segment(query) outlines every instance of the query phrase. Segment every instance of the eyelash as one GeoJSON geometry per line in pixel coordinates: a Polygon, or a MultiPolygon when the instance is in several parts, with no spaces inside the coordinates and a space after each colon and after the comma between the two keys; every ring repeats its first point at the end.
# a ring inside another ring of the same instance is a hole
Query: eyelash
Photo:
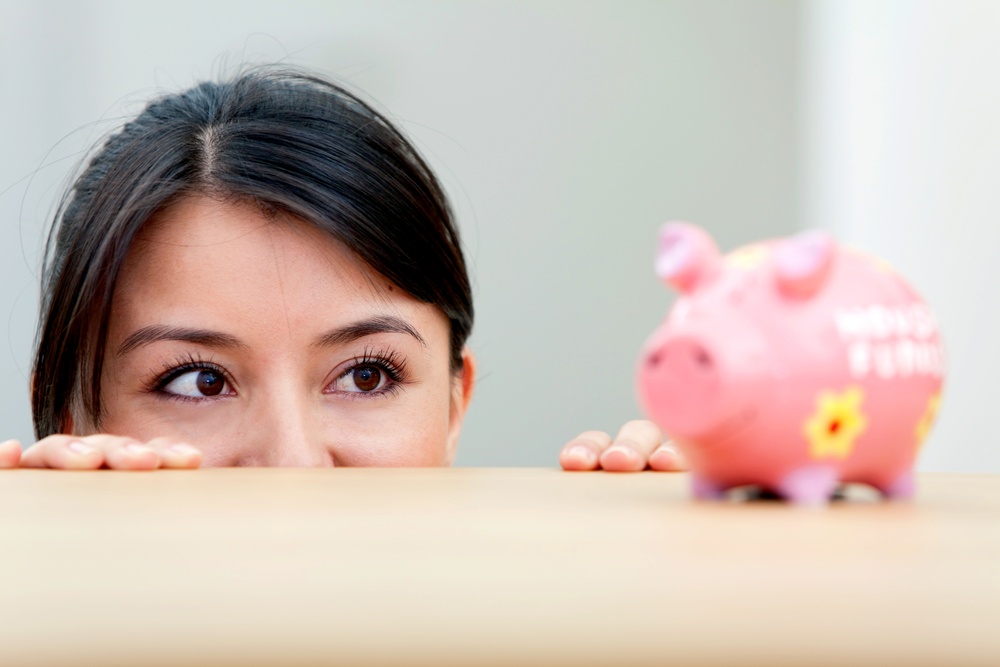
{"type": "Polygon", "coordinates": [[[357,369],[366,366],[375,366],[385,373],[390,381],[385,387],[371,392],[347,392],[347,398],[354,400],[362,400],[382,396],[388,396],[398,392],[407,381],[406,362],[396,351],[390,349],[376,350],[367,347],[361,356],[353,358],[349,366],[332,381],[331,385],[350,374],[357,369]]]}
{"type": "Polygon", "coordinates": [[[227,398],[227,396],[209,397],[193,397],[169,393],[164,390],[172,381],[188,372],[202,370],[208,370],[220,374],[231,388],[236,386],[233,379],[225,369],[209,360],[190,353],[183,357],[179,357],[171,364],[165,364],[164,369],[157,374],[147,385],[147,391],[158,394],[161,398],[186,402],[199,402],[212,399],[227,398]]]}
{"type": "MultiPolygon", "coordinates": [[[[395,394],[407,380],[406,362],[396,351],[388,349],[380,350],[366,348],[361,356],[355,357],[347,368],[335,378],[330,384],[334,383],[361,367],[374,366],[384,372],[390,381],[384,388],[370,392],[348,392],[348,398],[358,400],[395,394]]],[[[173,380],[191,371],[206,370],[219,373],[230,387],[235,387],[235,382],[229,373],[221,366],[193,354],[188,354],[165,366],[147,385],[146,390],[151,393],[157,393],[161,398],[186,402],[200,402],[206,400],[226,397],[192,397],[169,393],[164,390],[173,380]]]]}

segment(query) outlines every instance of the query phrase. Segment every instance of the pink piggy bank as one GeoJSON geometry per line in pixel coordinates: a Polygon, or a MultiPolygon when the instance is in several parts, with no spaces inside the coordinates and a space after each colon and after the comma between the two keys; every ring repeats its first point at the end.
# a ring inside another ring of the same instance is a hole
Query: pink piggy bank
{"type": "Polygon", "coordinates": [[[662,228],[656,264],[657,275],[682,293],[670,314],[644,347],[638,370],[638,389],[645,411],[678,444],[691,463],[694,495],[700,499],[722,498],[730,488],[752,484],[798,504],[826,504],[840,483],[863,483],[876,488],[887,498],[909,499],[914,493],[913,462],[937,412],[944,371],[944,355],[935,320],[921,297],[885,263],[871,256],[835,244],[829,235],[817,232],[751,245],[721,257],[712,239],[698,227],[671,222],[662,228]]]}

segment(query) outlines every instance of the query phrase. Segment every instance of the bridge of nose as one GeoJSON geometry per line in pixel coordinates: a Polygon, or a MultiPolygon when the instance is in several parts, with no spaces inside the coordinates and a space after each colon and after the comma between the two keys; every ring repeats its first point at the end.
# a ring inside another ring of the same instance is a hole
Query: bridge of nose
{"type": "Polygon", "coordinates": [[[237,465],[254,465],[270,467],[330,467],[334,465],[333,446],[319,407],[315,404],[319,399],[306,390],[286,381],[283,386],[277,383],[259,396],[247,410],[245,427],[242,431],[244,442],[239,445],[242,455],[237,465]]]}

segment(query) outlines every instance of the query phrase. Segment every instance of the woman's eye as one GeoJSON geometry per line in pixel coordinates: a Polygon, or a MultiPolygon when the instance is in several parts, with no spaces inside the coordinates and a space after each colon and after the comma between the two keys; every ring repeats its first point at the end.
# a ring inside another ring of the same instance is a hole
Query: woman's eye
{"type": "Polygon", "coordinates": [[[227,383],[222,373],[208,368],[186,372],[176,377],[163,387],[164,392],[176,395],[195,398],[216,396],[228,391],[227,383]]]}
{"type": "Polygon", "coordinates": [[[369,393],[383,388],[388,380],[386,372],[375,365],[361,365],[353,368],[336,380],[334,389],[336,391],[359,393],[369,393]]]}

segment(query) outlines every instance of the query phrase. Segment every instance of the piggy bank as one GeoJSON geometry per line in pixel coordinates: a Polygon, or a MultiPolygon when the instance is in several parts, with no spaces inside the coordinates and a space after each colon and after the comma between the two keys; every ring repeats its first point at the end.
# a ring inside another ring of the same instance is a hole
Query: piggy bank
{"type": "Polygon", "coordinates": [[[694,497],[701,499],[723,498],[732,487],[751,485],[795,503],[824,505],[842,483],[863,483],[878,489],[886,498],[907,499],[914,494],[913,464],[937,412],[944,372],[944,354],[935,319],[922,298],[884,261],[837,243],[820,231],[751,245],[722,256],[710,236],[696,226],[670,222],[662,228],[655,267],[658,276],[680,292],[679,300],[645,345],[638,364],[638,392],[645,411],[676,443],[691,463],[694,497]]]}

